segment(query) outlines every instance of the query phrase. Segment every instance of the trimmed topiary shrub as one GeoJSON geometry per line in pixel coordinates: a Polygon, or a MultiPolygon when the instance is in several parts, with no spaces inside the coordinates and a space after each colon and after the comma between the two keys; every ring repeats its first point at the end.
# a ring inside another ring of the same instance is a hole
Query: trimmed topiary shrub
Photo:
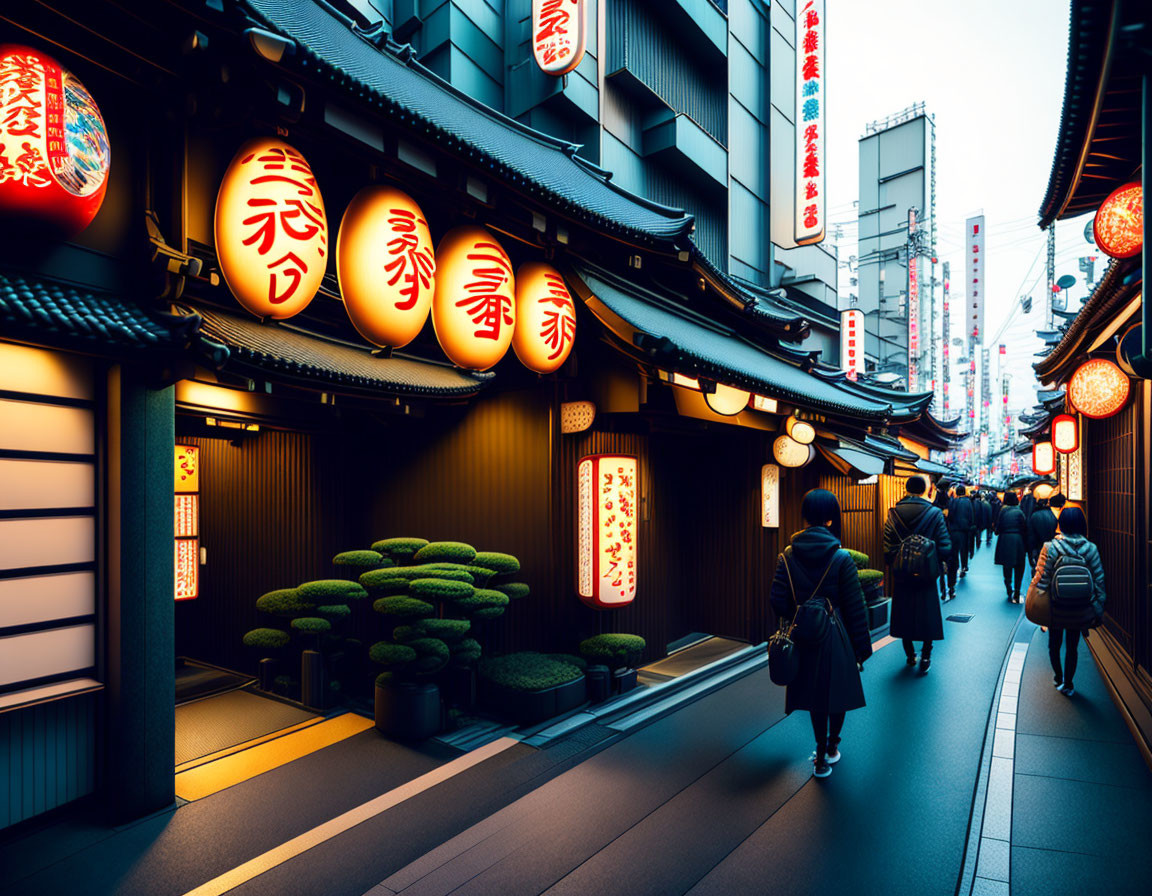
{"type": "Polygon", "coordinates": [[[872,569],[859,569],[858,576],[862,588],[867,588],[870,586],[875,586],[883,581],[884,575],[883,571],[872,569]]]}
{"type": "Polygon", "coordinates": [[[529,585],[522,583],[506,583],[494,585],[494,589],[503,593],[513,600],[516,600],[526,596],[530,593],[529,585]]]}
{"type": "Polygon", "coordinates": [[[496,618],[502,615],[509,602],[508,596],[499,591],[488,589],[475,589],[471,596],[452,602],[456,610],[476,619],[489,619],[496,618]]]}
{"type": "Polygon", "coordinates": [[[373,610],[384,615],[405,619],[417,619],[432,615],[435,607],[424,601],[401,595],[382,597],[373,603],[373,610]]]}
{"type": "Polygon", "coordinates": [[[464,637],[469,631],[471,627],[471,621],[446,618],[442,619],[431,618],[420,621],[415,627],[419,629],[428,637],[435,638],[451,643],[464,637]]]}
{"type": "Polygon", "coordinates": [[[442,578],[420,578],[412,580],[409,584],[409,592],[411,596],[430,601],[447,601],[458,602],[463,599],[471,597],[475,589],[472,585],[466,582],[442,578]]]}
{"type": "Polygon", "coordinates": [[[496,575],[496,571],[488,568],[475,565],[469,565],[463,568],[472,576],[474,581],[478,586],[485,587],[491,578],[496,575]]]}
{"type": "Polygon", "coordinates": [[[851,556],[858,570],[867,568],[870,561],[870,559],[868,555],[856,550],[846,549],[848,554],[851,556]]]}
{"type": "Polygon", "coordinates": [[[421,578],[435,578],[472,584],[474,577],[462,566],[456,565],[440,567],[429,565],[416,566],[375,570],[362,574],[359,579],[359,583],[373,594],[403,593],[408,590],[408,586],[411,581],[421,578]]]}
{"type": "Polygon", "coordinates": [[[448,663],[450,656],[450,651],[447,645],[442,640],[434,638],[420,638],[409,642],[405,646],[410,648],[416,652],[417,657],[411,669],[417,674],[432,675],[439,671],[448,663]]]}
{"type": "Polygon", "coordinates": [[[582,676],[582,671],[569,663],[561,662],[546,655],[533,652],[521,652],[481,660],[479,670],[480,676],[499,686],[518,691],[537,691],[574,681],[582,676]]]}
{"type": "Polygon", "coordinates": [[[633,634],[611,633],[598,635],[582,641],[580,645],[580,653],[590,663],[602,663],[614,668],[632,664],[634,660],[646,647],[646,641],[641,637],[633,634]]]}
{"type": "Polygon", "coordinates": [[[480,659],[482,651],[480,643],[473,638],[464,638],[460,640],[449,644],[452,664],[456,666],[468,666],[480,659]]]}
{"type": "Polygon", "coordinates": [[[417,623],[397,626],[392,630],[392,637],[395,642],[402,644],[423,636],[425,634],[417,623]]]}
{"type": "Polygon", "coordinates": [[[588,663],[583,658],[568,654],[547,654],[548,657],[558,662],[566,663],[573,666],[583,672],[587,670],[588,663]]]}
{"type": "Polygon", "coordinates": [[[270,650],[283,648],[288,645],[291,639],[289,633],[278,629],[266,628],[257,628],[246,633],[243,637],[242,641],[245,646],[253,648],[270,650]]]}
{"type": "Polygon", "coordinates": [[[395,667],[414,662],[417,658],[417,652],[409,646],[396,644],[390,642],[382,641],[372,645],[369,651],[369,657],[373,662],[390,667],[395,667]]]}
{"type": "Polygon", "coordinates": [[[501,575],[514,573],[520,571],[520,561],[514,556],[509,554],[496,552],[478,552],[473,561],[476,565],[493,570],[496,573],[501,575]]]}
{"type": "Polygon", "coordinates": [[[350,616],[351,612],[351,608],[346,604],[334,604],[332,605],[320,606],[315,609],[316,613],[331,620],[340,619],[344,619],[350,616]]]}
{"type": "Polygon", "coordinates": [[[287,618],[291,618],[311,612],[317,606],[315,602],[303,598],[297,588],[279,589],[267,593],[258,598],[256,604],[257,609],[270,615],[287,618]]]}
{"type": "Polygon", "coordinates": [[[397,537],[380,540],[374,543],[370,548],[374,551],[386,555],[396,562],[410,560],[414,554],[429,543],[427,539],[404,537],[397,537]]]}
{"type": "Polygon", "coordinates": [[[377,596],[402,593],[407,592],[408,578],[396,574],[397,570],[393,568],[388,568],[369,571],[361,575],[358,580],[359,584],[367,590],[369,594],[377,596]]]}
{"type": "Polygon", "coordinates": [[[380,568],[393,566],[393,561],[383,556],[380,552],[373,550],[353,550],[339,553],[333,557],[333,564],[338,567],[348,567],[365,571],[380,568]]]}
{"type": "Polygon", "coordinates": [[[464,543],[447,541],[429,543],[418,550],[412,558],[418,563],[428,563],[443,562],[469,564],[473,562],[477,553],[473,547],[464,543]]]}
{"type": "Polygon", "coordinates": [[[298,586],[297,590],[302,600],[308,602],[327,605],[365,598],[367,591],[357,582],[335,579],[306,582],[298,586]]]}
{"type": "Polygon", "coordinates": [[[331,631],[331,624],[329,620],[317,617],[299,617],[291,621],[291,627],[298,631],[310,634],[322,634],[331,631]]]}

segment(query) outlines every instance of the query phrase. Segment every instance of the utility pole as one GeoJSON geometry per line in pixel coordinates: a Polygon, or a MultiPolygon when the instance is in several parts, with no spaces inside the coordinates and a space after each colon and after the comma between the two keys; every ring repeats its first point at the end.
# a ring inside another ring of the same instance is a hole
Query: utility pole
{"type": "Polygon", "coordinates": [[[1048,226],[1047,245],[1047,284],[1045,308],[1045,330],[1051,331],[1053,326],[1053,301],[1055,281],[1055,229],[1054,222],[1048,226]]]}

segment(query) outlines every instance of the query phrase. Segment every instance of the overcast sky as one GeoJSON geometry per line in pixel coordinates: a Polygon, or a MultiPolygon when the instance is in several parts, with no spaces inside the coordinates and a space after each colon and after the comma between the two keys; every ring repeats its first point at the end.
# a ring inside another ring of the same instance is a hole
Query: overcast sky
{"type": "MultiPolygon", "coordinates": [[[[1032,314],[1016,313],[1000,341],[1008,346],[1008,370],[1014,375],[1010,402],[1014,412],[1036,401],[1030,365],[1041,346],[1032,332],[1043,324],[1045,236],[1036,226],[1037,211],[1047,186],[1061,113],[1066,66],[1069,6],[1066,0],[826,0],[827,25],[829,221],[845,223],[839,257],[855,254],[858,144],[866,124],[924,100],[936,123],[938,253],[940,261],[951,261],[954,308],[963,282],[964,218],[982,210],[986,217],[987,286],[986,331],[991,337],[1001,328],[1019,294],[1030,294],[1035,298],[1032,314]]],[[[1077,275],[1079,282],[1071,292],[1075,309],[1085,292],[1078,256],[1099,253],[1083,239],[1084,217],[1058,226],[1056,273],[1077,275]]],[[[847,269],[840,269],[842,302],[850,292],[847,269]]],[[[961,394],[954,378],[951,392],[954,406],[961,394]]],[[[1102,256],[1097,262],[1095,276],[1098,281],[1104,268],[1102,256]]]]}

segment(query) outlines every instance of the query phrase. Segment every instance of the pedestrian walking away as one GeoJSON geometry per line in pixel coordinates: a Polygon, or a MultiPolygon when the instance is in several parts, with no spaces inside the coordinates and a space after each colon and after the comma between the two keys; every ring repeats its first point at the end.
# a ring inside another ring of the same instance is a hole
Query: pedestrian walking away
{"type": "Polygon", "coordinates": [[[974,500],[976,524],[976,542],[977,548],[985,543],[991,545],[991,509],[983,492],[977,492],[974,500]]]}
{"type": "Polygon", "coordinates": [[[914,641],[922,641],[918,672],[924,674],[929,670],[934,642],[943,639],[943,621],[936,587],[941,557],[946,561],[954,549],[948,526],[940,509],[923,498],[928,484],[921,476],[911,476],[906,483],[907,495],[889,511],[883,534],[885,563],[892,569],[893,585],[890,630],[891,637],[901,638],[909,667],[917,664],[914,641]]]}
{"type": "Polygon", "coordinates": [[[785,711],[806,710],[810,713],[816,746],[812,759],[815,777],[829,776],[832,765],[840,760],[841,732],[847,712],[866,705],[860,675],[864,662],[872,653],[865,603],[855,563],[840,542],[840,507],[833,493],[821,488],[808,491],[801,504],[801,515],[808,527],[796,534],[779,559],[770,594],[771,605],[778,618],[792,620],[798,660],[796,675],[787,687],[785,711]]]}
{"type": "Polygon", "coordinates": [[[1036,569],[1038,557],[1044,545],[1055,537],[1057,530],[1057,516],[1060,510],[1064,505],[1065,499],[1062,494],[1056,493],[1046,500],[1040,500],[1037,504],[1037,508],[1027,520],[1027,543],[1029,558],[1033,575],[1036,569]]]}
{"type": "MultiPolygon", "coordinates": [[[[948,573],[950,567],[953,562],[952,557],[940,558],[939,589],[940,599],[943,603],[955,598],[954,586],[950,592],[948,573]]],[[[949,501],[949,497],[946,489],[937,488],[932,504],[946,517],[949,501]]]]}
{"type": "Polygon", "coordinates": [[[950,538],[951,552],[954,561],[949,568],[949,590],[954,596],[957,574],[961,579],[967,574],[968,566],[970,531],[973,525],[973,510],[971,502],[967,497],[965,487],[958,484],[954,497],[949,501],[948,516],[946,526],[950,538]]]}
{"type": "Polygon", "coordinates": [[[1029,591],[1029,608],[1042,605],[1041,620],[1049,623],[1049,655],[1054,675],[1054,685],[1069,698],[1075,694],[1073,681],[1077,667],[1078,648],[1081,635],[1100,624],[1106,601],[1104,571],[1097,546],[1087,538],[1087,523],[1083,511],[1077,507],[1069,507],[1060,513],[1057,536],[1042,547],[1029,591]],[[1061,663],[1061,645],[1063,641],[1064,657],[1061,663]]]}
{"type": "Polygon", "coordinates": [[[1008,602],[1019,603],[1024,575],[1026,552],[1027,523],[1019,506],[1019,499],[1014,491],[1006,491],[1004,498],[1004,504],[997,519],[996,528],[997,539],[994,562],[1002,567],[1005,586],[1008,602]]]}

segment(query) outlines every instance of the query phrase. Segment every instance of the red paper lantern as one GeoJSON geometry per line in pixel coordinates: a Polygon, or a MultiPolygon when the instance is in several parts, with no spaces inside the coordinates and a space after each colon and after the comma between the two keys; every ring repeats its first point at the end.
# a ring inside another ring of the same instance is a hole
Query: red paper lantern
{"type": "Polygon", "coordinates": [[[1102,251],[1114,258],[1127,258],[1135,256],[1142,250],[1143,231],[1142,186],[1138,183],[1128,183],[1113,191],[1101,205],[1093,222],[1093,233],[1095,241],[1102,251]]]}
{"type": "Polygon", "coordinates": [[[541,374],[549,374],[559,369],[569,356],[574,343],[576,327],[576,311],[574,303],[562,277],[552,266],[539,262],[525,262],[515,274],[516,318],[512,344],[516,355],[527,368],[541,374]]]}
{"type": "Polygon", "coordinates": [[[1128,400],[1130,389],[1130,378],[1114,363],[1106,359],[1097,358],[1087,361],[1076,370],[1068,384],[1068,398],[1075,409],[1086,416],[1096,419],[1107,418],[1119,412],[1128,400]]]}
{"type": "Polygon", "coordinates": [[[84,229],[97,214],[105,194],[110,163],[110,146],[104,122],[94,99],[81,82],[52,57],[25,46],[7,44],[0,46],[0,216],[23,217],[68,237],[84,229]]]}
{"type": "Polygon", "coordinates": [[[438,269],[432,307],[434,330],[441,347],[452,362],[462,368],[481,371],[491,368],[504,356],[512,341],[515,325],[515,279],[511,263],[503,247],[485,228],[474,226],[462,226],[449,231],[441,240],[436,251],[438,269]]]}
{"type": "Polygon", "coordinates": [[[1065,454],[1074,453],[1079,447],[1079,428],[1077,418],[1066,414],[1062,414],[1054,417],[1051,428],[1052,443],[1056,451],[1065,454]]]}
{"type": "Polygon", "coordinates": [[[593,607],[603,609],[619,607],[631,603],[635,598],[637,583],[637,523],[639,496],[636,457],[625,455],[594,455],[581,458],[578,467],[578,572],[577,592],[583,602],[593,607]]]}
{"type": "Polygon", "coordinates": [[[1032,457],[1033,471],[1038,475],[1048,475],[1054,472],[1056,468],[1055,453],[1051,442],[1038,442],[1033,444],[1032,457]]]}

